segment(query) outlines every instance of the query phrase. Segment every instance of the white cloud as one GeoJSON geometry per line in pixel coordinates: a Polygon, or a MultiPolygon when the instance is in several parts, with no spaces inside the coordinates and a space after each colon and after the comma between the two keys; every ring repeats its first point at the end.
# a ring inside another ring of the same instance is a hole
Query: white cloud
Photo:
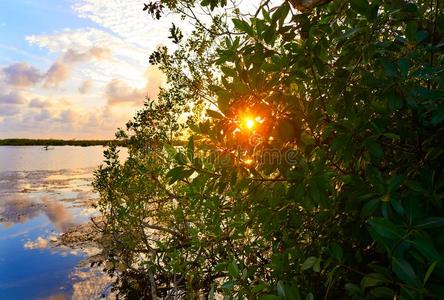
{"type": "Polygon", "coordinates": [[[32,250],[35,249],[45,249],[49,247],[49,245],[50,245],[48,240],[40,236],[34,241],[28,241],[24,244],[24,248],[32,250]]]}
{"type": "Polygon", "coordinates": [[[59,58],[51,62],[46,61],[44,69],[39,69],[26,62],[14,63],[0,70],[0,87],[3,91],[0,97],[2,116],[0,116],[0,138],[14,136],[68,138],[110,138],[114,136],[115,129],[124,125],[133,115],[136,109],[141,107],[145,96],[155,99],[160,86],[164,80],[163,75],[156,69],[148,68],[148,56],[160,44],[172,45],[167,41],[168,29],[172,22],[179,23],[178,17],[154,20],[142,10],[144,1],[136,0],[76,0],[72,8],[78,16],[89,19],[99,25],[74,29],[66,28],[43,34],[37,32],[24,38],[29,43],[59,58]],[[13,91],[21,94],[10,94],[13,91]]]}
{"type": "Polygon", "coordinates": [[[98,24],[110,30],[126,41],[152,51],[160,43],[165,43],[165,39],[168,35],[168,29],[172,22],[183,23],[178,16],[172,16],[158,20],[153,20],[147,13],[143,11],[143,1],[137,0],[82,0],[72,7],[81,17],[89,19],[98,24]]]}

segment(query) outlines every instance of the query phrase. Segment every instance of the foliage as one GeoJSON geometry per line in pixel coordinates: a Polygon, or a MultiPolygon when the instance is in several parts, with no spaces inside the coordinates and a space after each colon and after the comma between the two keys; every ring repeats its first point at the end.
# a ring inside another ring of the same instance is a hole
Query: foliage
{"type": "Polygon", "coordinates": [[[96,175],[95,187],[102,197],[98,205],[103,215],[100,227],[106,269],[117,277],[115,288],[128,298],[213,298],[223,294],[226,298],[271,299],[434,299],[444,299],[444,237],[441,233],[444,226],[444,54],[444,15],[441,2],[432,1],[336,0],[300,14],[286,1],[275,7],[265,0],[254,15],[241,14],[237,7],[230,9],[225,1],[200,1],[210,23],[196,17],[194,1],[164,1],[161,7],[174,10],[195,22],[195,31],[187,40],[175,25],[169,33],[179,48],[171,54],[167,48],[161,48],[150,56],[150,62],[158,64],[169,78],[157,101],[148,100],[145,107],[118,137],[128,141],[129,157],[123,165],[118,164],[116,147],[106,151],[107,159],[96,175]]]}

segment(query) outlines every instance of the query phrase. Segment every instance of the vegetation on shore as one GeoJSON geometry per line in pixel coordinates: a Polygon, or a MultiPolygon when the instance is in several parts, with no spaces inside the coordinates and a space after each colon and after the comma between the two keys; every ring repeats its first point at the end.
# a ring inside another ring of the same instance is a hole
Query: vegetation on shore
{"type": "Polygon", "coordinates": [[[444,53],[444,18],[442,1],[372,0],[260,1],[260,8],[247,14],[227,0],[162,0],[148,3],[144,8],[157,19],[173,10],[194,24],[196,29],[187,39],[175,24],[170,30],[170,37],[178,47],[173,51],[162,46],[150,56],[150,62],[159,66],[169,80],[155,101],[147,100],[144,107],[116,136],[128,144],[128,157],[124,163],[119,162],[117,147],[105,150],[106,161],[97,172],[94,186],[101,196],[97,204],[102,218],[94,220],[102,249],[101,265],[115,278],[114,288],[126,299],[216,299],[306,299],[444,299],[444,53]],[[178,147],[175,140],[188,137],[187,145],[178,147]]]}
{"type": "Polygon", "coordinates": [[[80,146],[84,147],[91,146],[95,146],[99,145],[106,146],[110,144],[114,144],[120,146],[124,146],[126,142],[117,140],[72,140],[50,139],[26,139],[15,138],[11,139],[0,139],[0,146],[80,146]]]}

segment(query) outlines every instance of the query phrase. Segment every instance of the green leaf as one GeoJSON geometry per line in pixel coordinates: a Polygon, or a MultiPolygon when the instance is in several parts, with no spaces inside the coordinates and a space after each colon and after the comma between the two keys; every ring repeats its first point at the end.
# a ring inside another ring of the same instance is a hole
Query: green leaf
{"type": "Polygon", "coordinates": [[[439,261],[436,261],[432,263],[428,268],[426,273],[424,277],[423,284],[425,285],[433,272],[438,262],[439,261]]]}
{"type": "Polygon", "coordinates": [[[239,274],[239,269],[235,261],[231,261],[228,265],[228,270],[229,274],[233,277],[237,277],[239,274]]]}
{"type": "Polygon", "coordinates": [[[187,159],[185,155],[181,152],[178,152],[175,156],[175,160],[178,164],[183,165],[185,165],[187,163],[187,159]]]}
{"type": "Polygon", "coordinates": [[[366,18],[367,16],[368,21],[372,22],[375,21],[378,15],[379,6],[378,3],[372,3],[367,11],[366,18]]]}
{"type": "Polygon", "coordinates": [[[413,20],[411,21],[409,21],[406,26],[406,30],[405,32],[407,39],[411,42],[416,42],[417,25],[417,21],[413,20]]]}
{"type": "Polygon", "coordinates": [[[264,295],[266,296],[262,296],[262,297],[258,299],[263,300],[282,300],[282,297],[281,297],[274,295],[264,295]]]}
{"type": "Polygon", "coordinates": [[[352,9],[359,13],[363,15],[366,15],[369,4],[367,0],[351,0],[351,5],[352,9]]]}
{"type": "Polygon", "coordinates": [[[390,193],[396,191],[404,181],[405,179],[405,175],[396,175],[389,179],[388,184],[388,192],[390,193]]]}
{"type": "Polygon", "coordinates": [[[263,283],[261,283],[257,284],[257,285],[253,287],[252,292],[254,293],[258,293],[266,289],[267,289],[267,284],[263,283]]]}
{"type": "Polygon", "coordinates": [[[375,288],[370,290],[370,295],[372,296],[368,299],[395,299],[396,297],[396,292],[391,289],[387,287],[377,287],[375,288]]]}
{"type": "Polygon", "coordinates": [[[396,134],[392,133],[383,133],[382,136],[384,136],[392,140],[396,141],[400,140],[400,136],[396,134]]]}
{"type": "Polygon", "coordinates": [[[363,297],[361,290],[356,284],[351,283],[347,283],[345,284],[345,288],[346,290],[348,295],[354,298],[360,299],[364,298],[363,297]]]}
{"type": "Polygon", "coordinates": [[[441,124],[444,120],[444,105],[440,105],[439,107],[432,112],[432,116],[431,121],[433,125],[437,125],[441,124]]]}
{"type": "Polygon", "coordinates": [[[424,30],[421,30],[416,33],[416,41],[417,43],[421,43],[423,41],[429,36],[428,32],[424,30]]]}
{"type": "Polygon", "coordinates": [[[208,299],[209,300],[215,300],[215,284],[213,284],[215,283],[211,284],[211,288],[209,292],[208,299]]]}
{"type": "Polygon", "coordinates": [[[392,267],[394,272],[397,276],[401,280],[409,285],[416,287],[418,286],[418,279],[413,268],[412,267],[409,262],[401,258],[392,257],[392,267]]]}
{"type": "Polygon", "coordinates": [[[303,270],[306,270],[312,268],[316,262],[317,261],[317,257],[312,256],[310,257],[309,257],[305,260],[301,266],[302,271],[303,270]]]}
{"type": "Polygon", "coordinates": [[[272,23],[275,23],[280,20],[284,20],[288,14],[290,10],[290,7],[288,3],[286,2],[284,2],[274,13],[272,17],[272,23]]]}
{"type": "Polygon", "coordinates": [[[317,259],[314,264],[313,267],[313,271],[319,273],[321,268],[320,269],[321,258],[317,258],[317,259]]]}
{"type": "Polygon", "coordinates": [[[222,119],[225,117],[222,114],[214,110],[208,109],[207,108],[207,113],[209,117],[217,119],[222,119]]]}
{"type": "Polygon", "coordinates": [[[237,76],[237,74],[236,70],[225,66],[222,66],[220,67],[223,73],[228,76],[235,77],[237,76]]]}
{"type": "Polygon", "coordinates": [[[246,21],[239,19],[232,19],[233,23],[235,27],[235,28],[239,29],[239,30],[244,32],[251,36],[255,35],[254,34],[254,32],[251,26],[246,21]]]}
{"type": "Polygon", "coordinates": [[[373,138],[369,138],[365,140],[363,144],[366,147],[370,154],[376,158],[380,158],[382,157],[384,153],[382,148],[378,142],[373,138]]]}
{"type": "Polygon", "coordinates": [[[192,163],[194,159],[194,136],[190,136],[188,143],[187,150],[187,154],[188,158],[192,163]]]}
{"type": "Polygon", "coordinates": [[[442,217],[431,217],[426,219],[420,224],[416,225],[417,228],[425,229],[429,229],[443,227],[444,225],[444,218],[442,217]]]}
{"type": "Polygon", "coordinates": [[[281,280],[280,280],[277,285],[277,290],[279,295],[283,297],[287,300],[298,300],[302,299],[300,297],[299,290],[296,284],[294,283],[285,282],[281,280]]]}
{"type": "Polygon", "coordinates": [[[332,243],[330,247],[331,251],[331,252],[333,256],[336,260],[341,261],[343,257],[343,251],[341,247],[336,243],[332,243]]]}
{"type": "Polygon", "coordinates": [[[369,201],[363,206],[363,207],[361,211],[361,216],[366,217],[368,217],[372,215],[376,210],[379,206],[381,201],[379,200],[381,199],[373,199],[369,201]]]}
{"type": "Polygon", "coordinates": [[[388,220],[383,218],[375,218],[373,219],[368,221],[369,225],[381,236],[392,240],[400,240],[404,235],[404,230],[391,222],[391,221],[388,220]]]}
{"type": "Polygon", "coordinates": [[[441,257],[434,245],[433,242],[427,239],[423,236],[418,236],[413,242],[413,244],[418,251],[429,261],[431,262],[442,259],[441,258],[441,257]]]}
{"type": "Polygon", "coordinates": [[[390,199],[390,202],[392,206],[399,215],[402,216],[404,213],[404,209],[401,204],[401,203],[394,199],[390,199]]]}
{"type": "Polygon", "coordinates": [[[193,170],[185,169],[185,167],[181,166],[177,167],[176,167],[170,170],[166,175],[170,179],[169,183],[172,184],[179,180],[190,177],[194,172],[193,170]]]}
{"type": "Polygon", "coordinates": [[[405,77],[408,75],[409,67],[409,60],[408,60],[405,58],[401,58],[398,63],[401,74],[405,77]]]}
{"type": "Polygon", "coordinates": [[[221,287],[223,289],[228,290],[232,290],[234,286],[234,281],[230,280],[228,281],[227,281],[224,283],[223,284],[221,287]]]}
{"type": "Polygon", "coordinates": [[[372,273],[365,275],[362,279],[360,284],[362,289],[365,289],[369,287],[372,287],[384,284],[384,283],[388,282],[388,280],[385,275],[378,273],[372,273]]]}
{"type": "Polygon", "coordinates": [[[174,158],[177,153],[176,149],[171,144],[167,143],[165,143],[164,146],[165,152],[167,152],[168,156],[172,158],[174,158]]]}
{"type": "Polygon", "coordinates": [[[296,137],[296,131],[294,127],[294,124],[289,120],[282,120],[279,125],[279,134],[280,138],[284,141],[290,141],[295,139],[296,137]]]}

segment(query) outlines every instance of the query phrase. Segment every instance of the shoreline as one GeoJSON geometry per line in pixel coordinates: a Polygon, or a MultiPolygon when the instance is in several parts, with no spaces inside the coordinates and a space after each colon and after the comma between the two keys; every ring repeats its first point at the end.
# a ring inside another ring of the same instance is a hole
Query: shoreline
{"type": "Polygon", "coordinates": [[[73,140],[51,139],[0,139],[0,146],[79,146],[83,147],[92,146],[106,146],[112,143],[119,146],[125,146],[125,142],[121,141],[113,140],[73,140]]]}

